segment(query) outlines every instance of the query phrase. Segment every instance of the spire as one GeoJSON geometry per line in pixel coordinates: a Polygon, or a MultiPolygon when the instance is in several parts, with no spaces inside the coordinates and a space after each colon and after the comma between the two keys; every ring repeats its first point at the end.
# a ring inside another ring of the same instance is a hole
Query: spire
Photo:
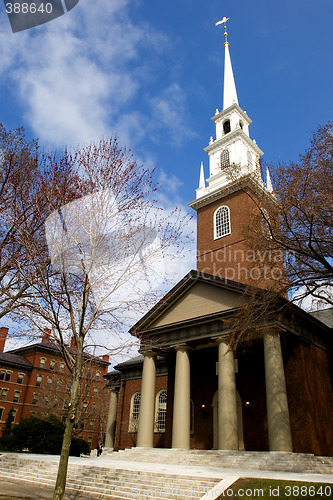
{"type": "Polygon", "coordinates": [[[224,79],[223,104],[223,111],[229,107],[234,103],[238,104],[238,100],[236,88],[233,73],[229,49],[229,43],[227,40],[226,22],[230,19],[225,17],[222,20],[217,22],[216,26],[220,24],[224,23],[224,31],[225,43],[224,42],[225,51],[224,79]]]}
{"type": "Polygon", "coordinates": [[[266,169],[266,186],[267,190],[271,193],[273,193],[273,188],[271,180],[270,172],[268,166],[266,169]]]}
{"type": "Polygon", "coordinates": [[[200,175],[199,185],[199,189],[201,188],[205,188],[205,184],[204,169],[203,162],[201,162],[200,175]]]}

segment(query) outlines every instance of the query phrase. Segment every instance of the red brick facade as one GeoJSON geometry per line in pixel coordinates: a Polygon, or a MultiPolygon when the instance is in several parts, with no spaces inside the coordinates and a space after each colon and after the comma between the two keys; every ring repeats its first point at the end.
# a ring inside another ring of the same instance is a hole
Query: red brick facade
{"type": "Polygon", "coordinates": [[[269,288],[274,287],[284,278],[283,255],[282,250],[267,251],[263,250],[258,255],[258,247],[255,241],[249,238],[249,232],[260,215],[258,198],[251,190],[241,189],[197,209],[197,269],[202,272],[241,283],[248,284],[262,288],[269,288]],[[214,216],[217,209],[222,206],[227,206],[230,211],[230,234],[214,239],[214,216]]]}
{"type": "MultiPolygon", "coordinates": [[[[9,411],[12,407],[16,411],[14,423],[18,423],[21,418],[33,415],[42,416],[53,414],[61,418],[66,414],[68,398],[70,389],[70,378],[69,371],[58,349],[45,336],[42,342],[8,352],[0,352],[0,431],[3,427],[9,411]]],[[[96,448],[98,441],[104,438],[108,407],[108,392],[103,377],[107,371],[109,363],[104,359],[86,355],[81,388],[81,397],[75,432],[77,437],[81,437],[90,443],[92,448],[96,448]]],[[[0,334],[6,329],[1,329],[0,334]]]]}

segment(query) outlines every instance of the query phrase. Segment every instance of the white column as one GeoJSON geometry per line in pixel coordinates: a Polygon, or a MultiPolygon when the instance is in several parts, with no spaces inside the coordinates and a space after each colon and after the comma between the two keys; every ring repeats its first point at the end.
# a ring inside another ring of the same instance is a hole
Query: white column
{"type": "Polygon", "coordinates": [[[218,367],[218,446],[220,450],[238,450],[238,429],[237,414],[236,387],[234,363],[234,358],[232,350],[229,347],[227,338],[222,337],[218,339],[219,356],[218,367]]]}
{"type": "Polygon", "coordinates": [[[267,414],[270,451],[285,451],[292,452],[292,443],[289,414],[287,393],[283,360],[281,346],[279,331],[271,329],[264,334],[264,349],[265,369],[266,391],[267,414]]]}
{"type": "Polygon", "coordinates": [[[116,425],[117,411],[117,393],[115,389],[111,389],[109,401],[109,406],[107,423],[106,432],[105,443],[105,447],[110,448],[114,448],[114,441],[116,425]]]}
{"type": "Polygon", "coordinates": [[[141,395],[140,408],[138,424],[137,447],[153,447],[154,429],[155,407],[155,396],[156,374],[156,354],[150,351],[144,353],[144,359],[142,376],[141,395]]]}
{"type": "Polygon", "coordinates": [[[180,345],[175,347],[176,351],[175,385],[174,392],[173,420],[172,439],[172,448],[190,449],[190,370],[189,347],[185,345],[180,345]]]}

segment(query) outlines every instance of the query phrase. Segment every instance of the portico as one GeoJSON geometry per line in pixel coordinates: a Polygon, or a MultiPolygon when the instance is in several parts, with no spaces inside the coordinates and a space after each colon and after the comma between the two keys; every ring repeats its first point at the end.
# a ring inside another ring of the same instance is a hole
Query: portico
{"type": "MultiPolygon", "coordinates": [[[[173,359],[175,363],[168,368],[173,371],[172,381],[173,387],[173,399],[168,398],[168,406],[172,406],[171,430],[171,447],[186,449],[191,447],[191,434],[190,427],[192,394],[196,389],[198,375],[201,369],[201,380],[205,379],[207,369],[211,371],[211,391],[213,395],[217,390],[217,405],[215,409],[217,417],[217,443],[211,443],[211,449],[214,445],[221,450],[239,450],[240,423],[243,419],[243,412],[250,411],[245,404],[252,405],[256,402],[246,401],[247,391],[244,385],[244,355],[237,355],[237,360],[229,345],[230,316],[234,314],[235,306],[245,299],[240,285],[199,273],[192,272],[185,281],[181,282],[169,304],[164,302],[158,316],[151,321],[146,318],[139,327],[145,330],[139,333],[143,344],[149,339],[150,351],[142,351],[144,358],[143,364],[141,398],[138,428],[137,447],[153,447],[154,436],[156,356],[158,352],[167,359],[173,359]],[[177,321],[180,310],[185,321],[177,321]],[[199,316],[189,317],[199,312],[199,316]]],[[[269,446],[270,451],[292,451],[292,446],[287,393],[279,328],[263,328],[262,336],[257,341],[265,384],[263,397],[267,403],[266,427],[261,432],[268,432],[269,446]]],[[[202,410],[198,418],[204,418],[204,411],[208,402],[201,404],[202,410]]],[[[209,426],[213,426],[213,419],[210,418],[209,426]]],[[[213,396],[210,403],[212,407],[213,396]]]]}

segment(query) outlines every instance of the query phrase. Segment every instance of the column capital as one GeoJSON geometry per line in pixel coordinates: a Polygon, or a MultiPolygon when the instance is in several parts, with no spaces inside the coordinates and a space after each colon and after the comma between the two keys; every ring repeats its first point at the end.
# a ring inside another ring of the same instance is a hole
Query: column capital
{"type": "Polygon", "coordinates": [[[265,334],[274,335],[278,335],[282,333],[283,331],[283,330],[280,326],[276,325],[269,325],[263,327],[263,332],[265,336],[265,334]]]}
{"type": "Polygon", "coordinates": [[[217,336],[212,337],[212,340],[216,341],[218,344],[222,342],[228,342],[229,340],[229,335],[226,333],[223,334],[221,333],[217,336]]]}
{"type": "Polygon", "coordinates": [[[148,356],[155,357],[157,356],[157,352],[152,349],[148,349],[142,348],[141,350],[140,348],[138,352],[144,356],[144,357],[148,356]]]}
{"type": "Polygon", "coordinates": [[[171,346],[173,348],[177,351],[187,351],[191,350],[190,346],[189,346],[185,343],[178,343],[180,344],[175,344],[171,346]]]}

